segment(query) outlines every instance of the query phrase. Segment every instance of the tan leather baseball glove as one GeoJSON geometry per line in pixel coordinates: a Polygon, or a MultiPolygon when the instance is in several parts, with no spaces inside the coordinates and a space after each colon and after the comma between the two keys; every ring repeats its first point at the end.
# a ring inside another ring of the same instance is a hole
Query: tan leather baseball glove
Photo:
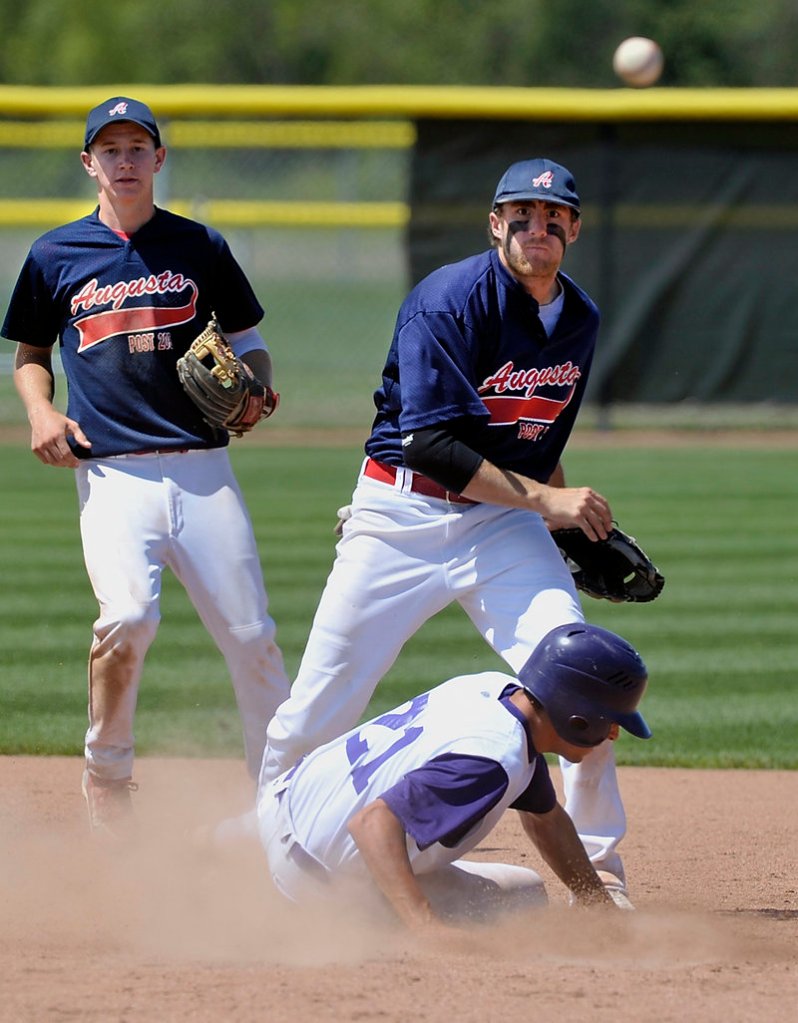
{"type": "Polygon", "coordinates": [[[239,437],[248,432],[261,420],[272,415],[279,405],[279,394],[256,379],[248,366],[236,356],[225,338],[214,316],[205,329],[192,343],[187,352],[177,361],[177,370],[180,381],[186,393],[197,406],[206,422],[217,428],[223,428],[239,437]]]}

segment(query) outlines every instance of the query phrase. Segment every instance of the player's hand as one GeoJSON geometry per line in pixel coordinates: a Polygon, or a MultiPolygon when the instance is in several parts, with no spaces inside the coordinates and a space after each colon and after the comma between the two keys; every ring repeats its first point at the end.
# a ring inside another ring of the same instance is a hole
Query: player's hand
{"type": "Polygon", "coordinates": [[[77,422],[67,417],[51,406],[42,408],[30,414],[31,432],[31,450],[42,463],[55,467],[76,468],[79,464],[66,439],[71,436],[82,448],[91,449],[91,443],[86,436],[77,422]]]}
{"type": "Polygon", "coordinates": [[[351,505],[347,505],[340,507],[337,511],[337,521],[334,530],[335,537],[342,537],[344,524],[352,515],[352,509],[351,505]]]}
{"type": "Polygon", "coordinates": [[[601,495],[590,487],[572,488],[545,487],[541,496],[541,514],[550,530],[561,528],[580,528],[592,540],[605,540],[614,522],[608,501],[601,495]]]}

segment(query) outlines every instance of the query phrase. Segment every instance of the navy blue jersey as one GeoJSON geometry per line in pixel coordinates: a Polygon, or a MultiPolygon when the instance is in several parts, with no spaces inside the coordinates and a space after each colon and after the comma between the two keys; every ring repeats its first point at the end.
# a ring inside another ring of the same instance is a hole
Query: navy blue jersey
{"type": "Polygon", "coordinates": [[[557,465],[570,434],[583,397],[594,352],[599,322],[598,310],[590,298],[564,274],[557,275],[564,289],[564,309],[550,338],[539,320],[537,303],[503,265],[494,249],[434,271],[411,291],[401,307],[383,373],[382,386],[373,394],[377,412],[365,449],[369,456],[392,465],[403,465],[401,436],[414,430],[448,423],[456,437],[500,468],[512,470],[545,483],[557,465]]]}
{"type": "Polygon", "coordinates": [[[227,431],[213,429],[204,421],[178,381],[176,362],[215,312],[224,331],[237,332],[257,325],[264,312],[223,237],[215,230],[158,208],[152,219],[127,239],[100,222],[98,212],[46,233],[33,244],[13,292],[2,333],[7,339],[47,349],[58,341],[69,390],[67,415],[78,422],[93,445],[90,452],[75,444],[71,445],[77,457],[99,457],[157,448],[203,448],[224,446],[230,441],[227,431]]]}

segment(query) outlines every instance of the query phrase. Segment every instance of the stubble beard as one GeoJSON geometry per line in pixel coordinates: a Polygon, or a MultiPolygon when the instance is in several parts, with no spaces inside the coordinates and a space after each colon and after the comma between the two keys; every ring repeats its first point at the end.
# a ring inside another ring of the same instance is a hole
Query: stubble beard
{"type": "Polygon", "coordinates": [[[542,249],[537,251],[535,255],[529,256],[521,250],[520,246],[513,249],[511,238],[507,237],[503,243],[502,248],[507,266],[516,276],[524,278],[549,278],[556,274],[559,267],[559,261],[542,249]]]}

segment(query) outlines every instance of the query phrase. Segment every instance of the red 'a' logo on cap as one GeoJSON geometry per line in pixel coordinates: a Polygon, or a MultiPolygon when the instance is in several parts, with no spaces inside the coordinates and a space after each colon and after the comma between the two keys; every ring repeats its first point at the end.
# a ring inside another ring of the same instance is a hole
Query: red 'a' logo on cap
{"type": "Polygon", "coordinates": [[[119,102],[113,107],[108,111],[109,116],[118,115],[116,114],[123,115],[127,112],[127,103],[123,102],[119,102]]]}
{"type": "Polygon", "coordinates": [[[532,180],[533,187],[551,188],[554,182],[554,176],[552,171],[546,171],[532,180]]]}

